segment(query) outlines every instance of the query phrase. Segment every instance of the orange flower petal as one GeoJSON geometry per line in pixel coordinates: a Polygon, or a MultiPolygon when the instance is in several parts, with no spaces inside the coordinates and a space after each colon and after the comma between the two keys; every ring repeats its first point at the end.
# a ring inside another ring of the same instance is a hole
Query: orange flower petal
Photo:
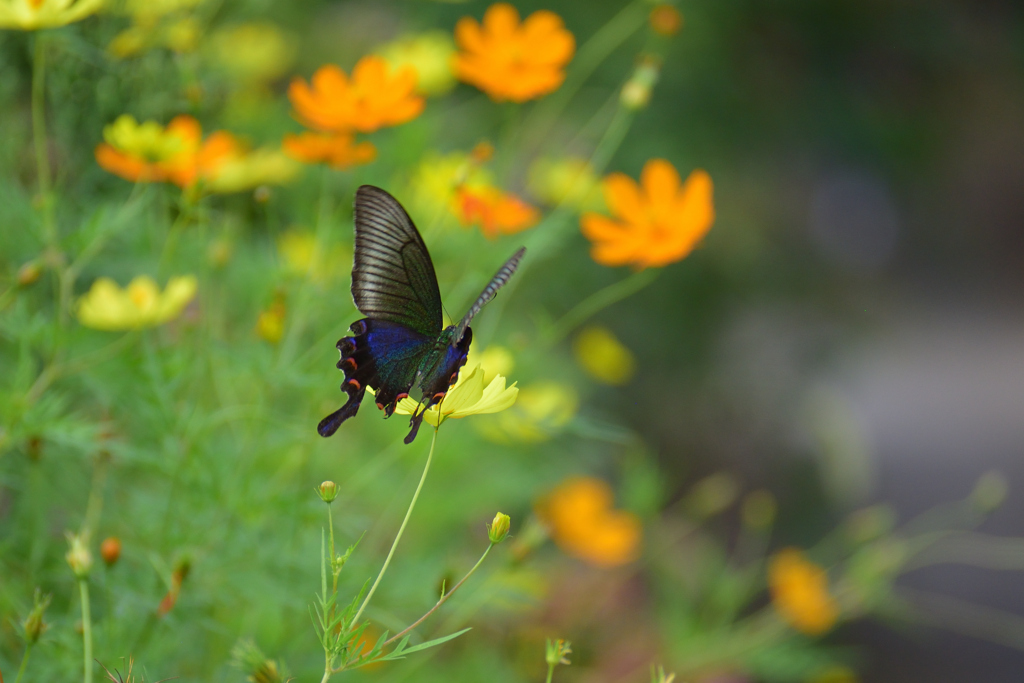
{"type": "Polygon", "coordinates": [[[602,189],[605,200],[612,214],[624,220],[638,223],[645,221],[644,198],[639,187],[635,181],[622,173],[612,173],[605,178],[602,183],[602,189]]]}
{"type": "Polygon", "coordinates": [[[680,179],[676,170],[670,163],[663,159],[651,159],[645,165],[641,174],[641,183],[648,202],[652,205],[658,207],[670,207],[674,202],[680,186],[680,179]]]}
{"type": "Polygon", "coordinates": [[[515,32],[519,23],[519,13],[512,5],[505,3],[497,3],[489,7],[485,14],[483,20],[484,29],[496,39],[510,38],[515,32]]]}

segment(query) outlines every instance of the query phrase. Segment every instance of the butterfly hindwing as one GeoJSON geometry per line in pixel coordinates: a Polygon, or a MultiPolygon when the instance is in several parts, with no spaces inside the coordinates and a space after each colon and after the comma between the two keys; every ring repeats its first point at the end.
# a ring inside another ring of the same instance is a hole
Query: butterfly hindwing
{"type": "Polygon", "coordinates": [[[397,323],[424,335],[436,337],[441,331],[443,322],[441,299],[433,265],[425,245],[411,219],[397,200],[384,190],[365,184],[357,190],[355,204],[355,249],[352,288],[353,299],[361,312],[369,318],[397,323]]]}

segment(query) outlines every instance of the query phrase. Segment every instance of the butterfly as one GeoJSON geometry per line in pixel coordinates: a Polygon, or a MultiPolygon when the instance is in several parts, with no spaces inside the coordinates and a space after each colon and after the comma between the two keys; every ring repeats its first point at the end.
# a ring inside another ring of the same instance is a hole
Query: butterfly
{"type": "Polygon", "coordinates": [[[375,391],[376,405],[390,418],[399,403],[415,386],[422,394],[421,403],[410,419],[411,430],[404,440],[407,445],[415,439],[425,411],[442,400],[450,387],[456,383],[460,369],[466,362],[472,337],[470,321],[511,278],[526,250],[522,247],[500,268],[459,323],[444,328],[440,293],[432,261],[418,230],[400,203],[385,190],[365,184],[356,191],[354,216],[355,248],[351,292],[356,306],[366,317],[351,324],[351,334],[336,343],[341,356],[337,366],[346,375],[340,389],[348,395],[346,404],[320,421],[317,430],[322,437],[332,436],[344,421],[356,415],[368,387],[375,391]]]}

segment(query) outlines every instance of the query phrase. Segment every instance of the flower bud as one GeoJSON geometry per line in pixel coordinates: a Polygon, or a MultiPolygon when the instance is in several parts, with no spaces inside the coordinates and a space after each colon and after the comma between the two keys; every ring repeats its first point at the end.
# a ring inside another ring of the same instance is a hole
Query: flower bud
{"type": "Polygon", "coordinates": [[[662,4],[653,8],[649,16],[649,23],[652,30],[657,34],[666,37],[670,37],[679,32],[683,22],[683,18],[679,11],[671,5],[667,4],[662,4]]]}
{"type": "Polygon", "coordinates": [[[636,110],[642,109],[649,103],[652,89],[659,77],[660,63],[655,58],[647,56],[640,61],[630,79],[623,87],[620,96],[620,103],[629,109],[636,110]]]}
{"type": "Polygon", "coordinates": [[[1002,473],[995,471],[989,471],[982,475],[978,480],[970,497],[972,503],[983,512],[991,512],[1000,506],[1006,498],[1008,491],[1008,483],[1006,478],[1002,473]]]}
{"type": "Polygon", "coordinates": [[[37,281],[41,274],[41,268],[37,261],[29,261],[21,266],[17,273],[17,279],[18,285],[24,287],[32,284],[37,281]]]}
{"type": "Polygon", "coordinates": [[[328,480],[321,483],[317,490],[320,497],[326,504],[331,504],[338,494],[338,487],[335,482],[328,480]]]}
{"type": "Polygon", "coordinates": [[[69,544],[69,550],[66,554],[66,560],[77,578],[82,579],[87,577],[92,566],[93,560],[91,553],[88,548],[87,541],[81,534],[66,533],[69,544]]]}
{"type": "Polygon", "coordinates": [[[558,665],[569,665],[570,661],[567,659],[567,655],[571,654],[571,642],[560,639],[556,639],[555,641],[547,640],[546,653],[546,663],[551,667],[558,665]]]}
{"type": "Polygon", "coordinates": [[[510,517],[503,513],[497,512],[492,522],[488,527],[488,534],[491,544],[499,544],[507,537],[510,527],[510,517]]]}
{"type": "Polygon", "coordinates": [[[52,597],[48,594],[43,596],[37,587],[34,597],[34,604],[32,609],[26,617],[23,623],[24,636],[27,643],[31,645],[36,643],[47,629],[48,625],[44,620],[44,614],[46,609],[50,603],[52,597]]]}
{"type": "Polygon", "coordinates": [[[117,563],[121,553],[121,541],[116,537],[108,537],[101,543],[100,550],[101,557],[106,565],[110,567],[117,563]]]}

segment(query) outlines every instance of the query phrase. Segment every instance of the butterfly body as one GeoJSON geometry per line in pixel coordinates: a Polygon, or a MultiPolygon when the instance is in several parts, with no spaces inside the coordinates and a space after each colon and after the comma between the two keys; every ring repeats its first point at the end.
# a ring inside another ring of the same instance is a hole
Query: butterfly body
{"type": "Polygon", "coordinates": [[[356,414],[368,387],[374,389],[377,407],[390,417],[400,401],[416,388],[421,393],[421,406],[411,418],[411,430],[404,442],[410,443],[415,437],[425,411],[443,399],[449,387],[457,381],[459,370],[466,363],[472,335],[468,322],[509,278],[516,268],[524,250],[519,250],[498,272],[461,322],[442,329],[441,301],[433,266],[421,236],[400,204],[384,190],[363,185],[356,193],[356,244],[352,291],[356,305],[367,316],[351,325],[352,336],[342,338],[336,345],[342,357],[336,366],[346,374],[341,389],[349,396],[345,405],[319,422],[318,431],[324,437],[332,435],[344,421],[356,414]]]}

